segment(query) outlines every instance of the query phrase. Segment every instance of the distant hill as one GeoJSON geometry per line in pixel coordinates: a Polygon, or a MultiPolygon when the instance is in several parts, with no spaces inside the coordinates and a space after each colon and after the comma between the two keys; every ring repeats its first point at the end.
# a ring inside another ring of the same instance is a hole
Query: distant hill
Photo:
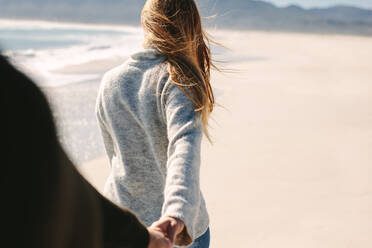
{"type": "Polygon", "coordinates": [[[372,35],[372,10],[368,10],[346,6],[337,6],[329,8],[322,8],[304,9],[298,6],[293,5],[283,8],[279,8],[269,3],[258,1],[232,0],[227,1],[223,0],[204,0],[200,5],[207,6],[213,6],[212,3],[216,6],[208,11],[209,14],[217,13],[217,17],[214,21],[214,25],[221,27],[229,27],[247,29],[275,31],[277,30],[282,31],[308,32],[323,33],[338,33],[349,34],[372,35]]]}
{"type": "Polygon", "coordinates": [[[92,23],[101,23],[120,24],[139,25],[140,19],[140,12],[146,0],[0,0],[0,18],[40,19],[58,21],[68,21],[92,23]]]}
{"type": "MultiPolygon", "coordinates": [[[[283,8],[279,8],[272,4],[263,1],[241,0],[197,0],[203,16],[210,16],[215,15],[215,18],[207,19],[204,22],[209,26],[216,26],[220,28],[249,29],[256,30],[331,33],[353,34],[364,35],[372,35],[372,10],[368,10],[345,6],[339,6],[321,9],[322,8],[304,9],[294,5],[283,8]]],[[[146,0],[32,0],[0,0],[0,18],[46,19],[46,20],[120,24],[140,25],[140,12],[146,0]]]]}

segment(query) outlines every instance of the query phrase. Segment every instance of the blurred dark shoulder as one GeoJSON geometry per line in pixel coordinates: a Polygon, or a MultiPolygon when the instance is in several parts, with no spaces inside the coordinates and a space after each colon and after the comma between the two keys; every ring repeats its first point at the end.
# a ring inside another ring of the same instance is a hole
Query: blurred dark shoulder
{"type": "Polygon", "coordinates": [[[1,210],[3,242],[10,244],[14,247],[98,247],[147,247],[149,240],[149,235],[146,229],[132,213],[115,205],[100,194],[81,176],[60,145],[58,139],[51,109],[43,92],[25,75],[8,62],[6,58],[0,55],[0,67],[1,87],[0,94],[1,118],[0,125],[2,146],[0,182],[1,210]]]}

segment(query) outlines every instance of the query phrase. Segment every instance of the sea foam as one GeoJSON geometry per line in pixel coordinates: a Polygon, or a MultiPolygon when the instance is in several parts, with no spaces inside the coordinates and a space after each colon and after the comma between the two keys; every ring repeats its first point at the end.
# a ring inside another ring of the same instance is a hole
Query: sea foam
{"type": "Polygon", "coordinates": [[[10,58],[13,63],[37,81],[40,86],[57,86],[89,80],[97,80],[101,77],[102,71],[82,70],[81,72],[77,69],[72,72],[63,70],[68,67],[82,65],[99,61],[118,58],[124,58],[136,50],[140,49],[143,38],[143,34],[140,28],[120,26],[87,25],[83,24],[67,23],[62,24],[50,22],[0,20],[0,42],[3,49],[3,53],[10,58]]]}

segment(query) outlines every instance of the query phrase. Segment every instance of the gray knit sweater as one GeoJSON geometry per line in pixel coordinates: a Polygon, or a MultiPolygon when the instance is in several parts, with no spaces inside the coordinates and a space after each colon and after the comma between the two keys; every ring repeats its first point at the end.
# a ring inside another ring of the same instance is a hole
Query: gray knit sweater
{"type": "Polygon", "coordinates": [[[133,55],[123,64],[106,73],[103,78],[97,99],[96,112],[107,154],[111,164],[111,172],[106,182],[104,192],[106,196],[118,204],[131,210],[148,226],[163,216],[169,216],[178,218],[184,221],[186,229],[192,240],[202,235],[208,228],[209,220],[204,199],[201,193],[199,182],[201,140],[203,135],[201,120],[195,114],[193,104],[181,89],[171,82],[167,67],[166,58],[153,49],[145,49],[133,55]]]}

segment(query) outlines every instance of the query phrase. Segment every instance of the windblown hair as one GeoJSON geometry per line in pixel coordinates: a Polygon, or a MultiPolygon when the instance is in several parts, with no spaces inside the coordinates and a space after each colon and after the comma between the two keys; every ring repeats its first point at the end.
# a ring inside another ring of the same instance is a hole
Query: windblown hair
{"type": "Polygon", "coordinates": [[[201,20],[199,12],[194,0],[147,0],[142,12],[142,23],[145,33],[145,46],[156,48],[162,54],[167,55],[168,65],[168,70],[170,74],[172,82],[181,88],[194,104],[196,113],[202,118],[204,132],[209,140],[207,128],[209,114],[213,111],[214,101],[215,103],[213,92],[210,83],[210,72],[211,68],[216,68],[211,59],[211,52],[209,46],[210,41],[202,28],[201,20]]]}

